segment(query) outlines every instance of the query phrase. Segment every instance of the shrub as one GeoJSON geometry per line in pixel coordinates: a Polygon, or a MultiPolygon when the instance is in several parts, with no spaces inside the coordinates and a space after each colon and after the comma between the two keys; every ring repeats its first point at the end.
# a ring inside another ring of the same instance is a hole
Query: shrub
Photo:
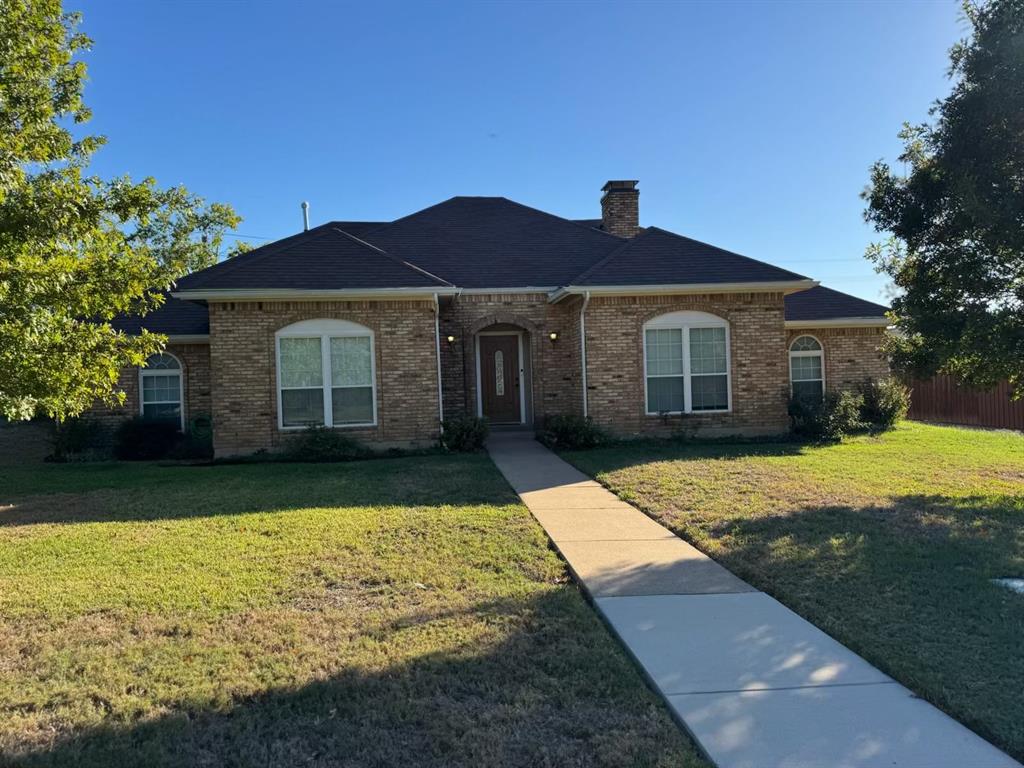
{"type": "Polygon", "coordinates": [[[587,449],[596,447],[608,441],[608,436],[588,418],[575,415],[551,415],[545,420],[544,427],[538,438],[542,443],[552,448],[579,449],[587,449]]]}
{"type": "Polygon", "coordinates": [[[892,428],[899,421],[905,418],[910,406],[910,393],[907,387],[894,378],[887,378],[878,380],[867,380],[860,386],[859,391],[864,400],[860,412],[860,420],[873,431],[884,431],[892,428]]]}
{"type": "Polygon", "coordinates": [[[472,452],[482,449],[489,432],[489,424],[485,419],[463,415],[455,417],[443,422],[440,440],[442,447],[449,451],[458,452],[472,452]]]}
{"type": "Polygon", "coordinates": [[[56,423],[52,438],[53,452],[47,459],[60,462],[65,461],[101,458],[105,447],[109,452],[106,429],[102,423],[94,420],[78,418],[56,423]]]}
{"type": "Polygon", "coordinates": [[[789,404],[789,412],[794,433],[803,437],[828,442],[839,441],[845,436],[862,428],[860,413],[864,400],[862,395],[849,391],[834,392],[829,390],[822,399],[792,398],[789,404]]]}
{"type": "Polygon", "coordinates": [[[355,439],[342,433],[326,427],[310,427],[293,440],[282,457],[290,461],[319,463],[349,461],[368,457],[372,452],[355,439]]]}
{"type": "Polygon", "coordinates": [[[187,431],[169,453],[167,458],[189,460],[211,459],[213,455],[213,437],[212,418],[207,414],[199,414],[190,419],[187,431]]]}
{"type": "Polygon", "coordinates": [[[120,460],[154,460],[167,458],[182,440],[177,421],[160,419],[146,419],[142,417],[136,417],[120,424],[114,433],[114,455],[120,460]]]}

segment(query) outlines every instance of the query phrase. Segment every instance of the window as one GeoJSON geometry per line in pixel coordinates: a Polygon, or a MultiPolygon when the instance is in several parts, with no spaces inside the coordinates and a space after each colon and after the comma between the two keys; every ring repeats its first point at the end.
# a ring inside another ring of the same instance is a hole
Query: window
{"type": "Polygon", "coordinates": [[[644,325],[644,343],[646,394],[646,410],[647,414],[727,411],[730,407],[729,341],[727,321],[713,315],[700,312],[676,312],[656,317],[644,325]]]}
{"type": "Polygon", "coordinates": [[[161,353],[150,356],[140,370],[140,412],[144,418],[154,420],[169,420],[177,422],[182,429],[184,425],[184,414],[182,392],[182,370],[179,360],[169,353],[161,353]]]}
{"type": "Polygon", "coordinates": [[[339,320],[313,320],[296,323],[277,332],[277,359],[279,394],[279,426],[284,429],[317,426],[341,427],[374,425],[376,421],[375,372],[372,330],[357,324],[339,320]]]}
{"type": "Polygon", "coordinates": [[[813,337],[805,335],[797,338],[792,342],[789,353],[790,365],[791,391],[794,398],[804,399],[819,400],[823,397],[824,391],[823,349],[819,341],[813,337]]]}

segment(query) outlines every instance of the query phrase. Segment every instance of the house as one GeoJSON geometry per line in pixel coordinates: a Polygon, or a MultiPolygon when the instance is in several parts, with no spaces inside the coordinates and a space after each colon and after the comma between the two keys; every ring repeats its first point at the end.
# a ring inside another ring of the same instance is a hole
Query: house
{"type": "Polygon", "coordinates": [[[129,334],[143,328],[169,335],[168,349],[143,368],[124,372],[120,383],[127,395],[125,408],[104,415],[118,419],[129,413],[180,419],[183,428],[198,414],[213,416],[215,454],[223,456],[278,449],[295,432],[315,423],[344,430],[373,446],[408,446],[435,441],[442,421],[464,413],[483,416],[495,425],[534,425],[550,414],[581,414],[618,435],[665,434],[683,425],[699,434],[770,434],[788,429],[787,400],[791,392],[813,393],[887,375],[888,365],[878,349],[886,327],[886,308],[818,285],[810,278],[652,226],[640,228],[638,182],[624,179],[604,185],[599,220],[570,220],[499,197],[456,197],[391,222],[333,221],[261,247],[181,279],[164,306],[144,318],[124,319],[119,326],[129,334]]]}

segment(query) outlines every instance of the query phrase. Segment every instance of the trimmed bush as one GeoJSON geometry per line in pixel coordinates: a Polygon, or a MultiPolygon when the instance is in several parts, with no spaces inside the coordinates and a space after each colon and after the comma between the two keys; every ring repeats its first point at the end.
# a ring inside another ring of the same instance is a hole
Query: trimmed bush
{"type": "Polygon", "coordinates": [[[449,451],[456,452],[474,452],[482,449],[489,433],[489,426],[487,421],[482,418],[467,416],[458,416],[443,422],[440,440],[442,447],[449,451]]]}
{"type": "Polygon", "coordinates": [[[805,438],[826,442],[837,442],[847,435],[860,430],[863,426],[860,416],[864,401],[863,395],[849,391],[834,392],[829,390],[822,399],[792,398],[789,404],[789,412],[794,433],[805,438]]]}
{"type": "Polygon", "coordinates": [[[108,434],[103,424],[94,420],[79,418],[55,424],[52,440],[53,452],[46,460],[60,462],[102,458],[104,453],[109,454],[108,434]]]}
{"type": "Polygon", "coordinates": [[[311,427],[293,439],[283,456],[287,461],[320,463],[349,461],[369,457],[373,453],[355,439],[345,434],[326,427],[311,427]]]}
{"type": "Polygon", "coordinates": [[[155,460],[167,458],[183,439],[176,420],[161,420],[136,417],[120,423],[114,434],[114,455],[120,460],[155,460]]]}
{"type": "Polygon", "coordinates": [[[859,392],[863,398],[863,404],[860,410],[860,420],[873,431],[883,431],[893,428],[895,424],[906,417],[910,404],[910,390],[893,377],[879,380],[867,380],[859,387],[859,392]]]}
{"type": "Polygon", "coordinates": [[[168,454],[168,458],[186,460],[207,460],[213,458],[213,427],[211,417],[207,414],[199,414],[190,419],[187,432],[183,435],[178,443],[168,454]]]}
{"type": "Polygon", "coordinates": [[[551,415],[545,420],[544,428],[538,436],[538,440],[550,448],[569,449],[587,449],[596,447],[608,441],[608,435],[593,423],[590,419],[575,415],[551,415]]]}

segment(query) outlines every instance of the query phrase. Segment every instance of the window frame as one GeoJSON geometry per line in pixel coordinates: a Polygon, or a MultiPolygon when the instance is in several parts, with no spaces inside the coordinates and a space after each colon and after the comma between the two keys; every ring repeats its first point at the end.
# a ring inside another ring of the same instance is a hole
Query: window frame
{"type": "Polygon", "coordinates": [[[376,352],[375,334],[372,329],[351,321],[331,319],[316,319],[297,322],[276,331],[274,340],[277,414],[277,428],[282,431],[298,431],[307,429],[311,426],[320,426],[332,429],[358,429],[378,427],[376,352]],[[281,383],[281,339],[318,339],[321,346],[321,385],[317,387],[288,387],[288,390],[321,389],[323,401],[323,423],[318,425],[284,425],[283,402],[283,389],[281,383]],[[367,422],[333,424],[333,389],[363,388],[367,385],[339,385],[335,387],[332,380],[331,359],[331,338],[368,338],[370,345],[370,377],[372,420],[367,422]]]}
{"type": "MultiPolygon", "coordinates": [[[[820,362],[821,397],[824,397],[826,390],[826,375],[824,345],[818,337],[809,333],[800,333],[790,341],[787,348],[789,369],[790,397],[794,397],[793,361],[794,357],[820,357],[820,362]],[[794,351],[793,347],[801,338],[809,338],[815,341],[820,347],[816,350],[805,350],[794,351]]],[[[819,379],[805,379],[800,382],[819,381],[819,379]]]]}
{"type": "Polygon", "coordinates": [[[678,415],[696,415],[729,413],[733,411],[731,359],[731,337],[730,326],[727,320],[711,313],[696,311],[678,311],[660,315],[646,321],[641,328],[643,390],[645,416],[678,415]],[[727,404],[725,409],[707,409],[693,410],[692,395],[692,376],[721,376],[723,373],[705,374],[693,374],[691,370],[690,329],[723,328],[725,332],[725,369],[727,404]],[[648,365],[647,334],[648,330],[681,330],[683,394],[683,411],[650,411],[648,378],[676,378],[680,374],[648,374],[648,365]]]}
{"type": "Polygon", "coordinates": [[[145,419],[145,405],[165,405],[177,402],[179,410],[179,430],[185,432],[185,387],[184,366],[179,356],[165,350],[146,357],[146,364],[154,357],[165,356],[172,358],[178,365],[178,369],[150,369],[145,365],[139,367],[138,386],[139,415],[145,419]],[[148,377],[163,376],[176,375],[178,379],[179,401],[167,401],[145,402],[144,379],[148,377]]]}

